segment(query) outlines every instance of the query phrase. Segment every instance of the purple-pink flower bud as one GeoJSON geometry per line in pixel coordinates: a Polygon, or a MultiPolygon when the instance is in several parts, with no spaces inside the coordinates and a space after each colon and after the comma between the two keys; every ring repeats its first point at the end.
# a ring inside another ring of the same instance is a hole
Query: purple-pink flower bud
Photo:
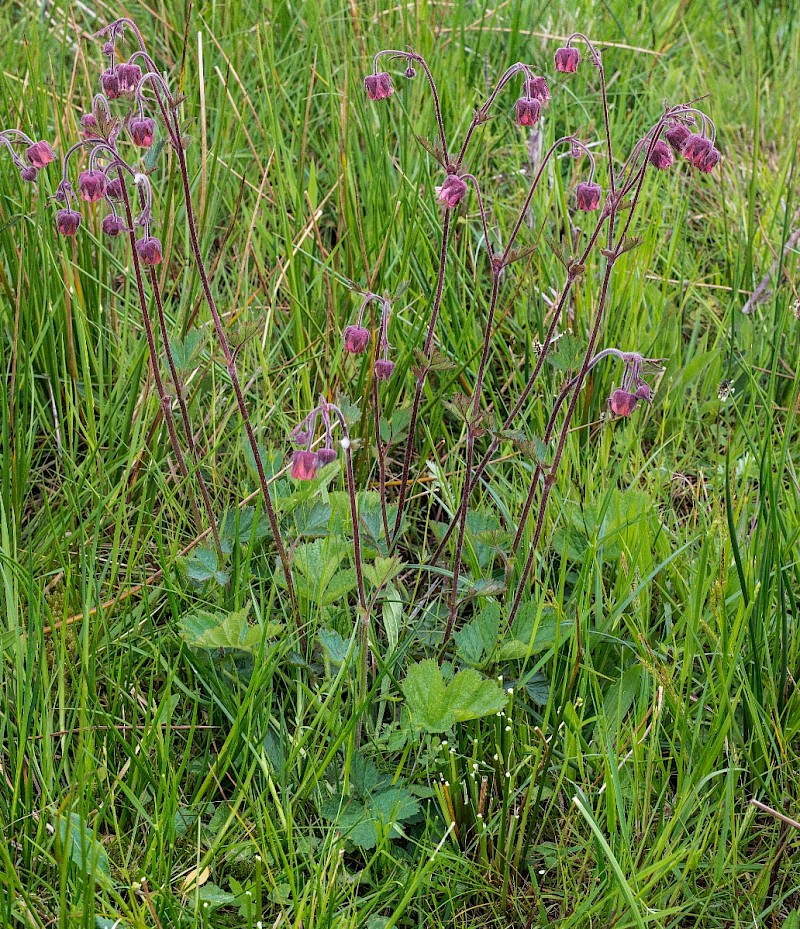
{"type": "Polygon", "coordinates": [[[80,173],[78,180],[79,195],[84,200],[91,203],[96,202],[104,198],[107,187],[107,179],[105,173],[99,170],[89,170],[80,173]]]}
{"type": "Polygon", "coordinates": [[[395,367],[395,363],[387,359],[380,359],[375,362],[374,371],[376,378],[381,381],[388,381],[392,375],[395,367]]]}
{"type": "Polygon", "coordinates": [[[325,466],[336,460],[337,456],[337,451],[331,447],[327,447],[319,450],[317,457],[318,457],[321,466],[325,466]]]}
{"type": "Polygon", "coordinates": [[[712,144],[698,166],[701,172],[706,173],[710,173],[719,162],[721,157],[721,154],[717,148],[712,144]]]}
{"type": "Polygon", "coordinates": [[[538,100],[542,106],[548,105],[551,95],[545,77],[539,76],[525,79],[524,86],[524,92],[527,97],[538,100]]]}
{"type": "Polygon", "coordinates": [[[61,235],[72,237],[76,235],[81,222],[81,214],[75,210],[67,209],[61,209],[56,214],[56,223],[58,231],[61,235]]]}
{"type": "Polygon", "coordinates": [[[121,200],[123,197],[123,189],[122,182],[118,177],[108,180],[106,191],[106,196],[112,200],[121,200]]]}
{"type": "Polygon", "coordinates": [[[634,394],[635,397],[639,400],[643,400],[649,403],[651,402],[652,392],[650,385],[643,381],[640,381],[634,394]]]}
{"type": "Polygon", "coordinates": [[[119,80],[116,68],[109,68],[102,72],[100,76],[100,83],[104,94],[110,100],[114,100],[120,96],[120,87],[119,80]]]}
{"type": "Polygon", "coordinates": [[[600,185],[589,181],[579,183],[576,188],[576,196],[577,206],[580,211],[591,212],[599,208],[602,191],[600,185]]]}
{"type": "Polygon", "coordinates": [[[370,332],[366,327],[352,325],[345,328],[344,333],[344,346],[346,351],[353,354],[362,354],[366,349],[370,340],[370,332]]]}
{"type": "Polygon", "coordinates": [[[84,138],[87,138],[97,136],[99,129],[99,125],[97,119],[93,113],[87,113],[81,116],[80,121],[83,132],[84,138]]]}
{"type": "Polygon", "coordinates": [[[377,101],[388,98],[394,91],[390,75],[384,71],[380,73],[368,75],[365,79],[364,83],[369,99],[377,101]]]}
{"type": "Polygon", "coordinates": [[[684,144],[691,134],[690,128],[681,123],[677,123],[666,131],[665,135],[668,142],[675,152],[680,152],[684,144]]]}
{"type": "Polygon", "coordinates": [[[101,225],[103,233],[111,237],[115,237],[126,231],[126,227],[122,218],[114,214],[108,214],[103,220],[101,225]]]}
{"type": "Polygon", "coordinates": [[[703,160],[708,153],[712,146],[710,140],[700,134],[692,133],[687,138],[682,148],[682,153],[687,160],[695,167],[701,167],[703,160]]]}
{"type": "Polygon", "coordinates": [[[37,169],[42,169],[57,158],[50,144],[46,141],[41,140],[34,143],[27,148],[25,153],[28,160],[33,167],[37,169]]]}
{"type": "Polygon", "coordinates": [[[629,417],[638,403],[638,398],[633,394],[623,389],[619,388],[613,392],[608,404],[615,415],[629,417]]]}
{"type": "Polygon", "coordinates": [[[662,170],[666,170],[672,166],[674,162],[674,156],[668,144],[660,139],[654,145],[649,156],[649,162],[658,169],[662,170]]]}
{"type": "Polygon", "coordinates": [[[116,68],[119,85],[119,92],[122,94],[133,94],[137,89],[142,77],[142,71],[138,64],[124,63],[120,63],[116,68]]]}
{"type": "Polygon", "coordinates": [[[20,170],[21,179],[27,182],[35,182],[37,177],[38,171],[34,166],[30,165],[31,166],[23,166],[20,170]]]}
{"type": "Polygon", "coordinates": [[[309,451],[295,451],[292,456],[291,475],[295,480],[311,480],[316,477],[319,464],[319,457],[316,453],[309,451]]]}
{"type": "Polygon", "coordinates": [[[521,126],[534,126],[540,117],[541,105],[538,99],[531,98],[519,98],[516,102],[515,108],[516,112],[516,121],[521,126]]]}
{"type": "Polygon", "coordinates": [[[560,48],[556,52],[554,58],[556,70],[563,73],[575,73],[581,60],[579,49],[569,46],[560,48]]]}
{"type": "Polygon", "coordinates": [[[137,117],[130,121],[130,131],[134,144],[142,148],[149,148],[152,144],[154,140],[155,130],[155,120],[149,117],[137,117]]]}
{"type": "Polygon", "coordinates": [[[136,249],[142,263],[149,266],[155,266],[161,263],[162,259],[162,249],[161,244],[158,238],[151,236],[147,236],[136,241],[136,249]]]}
{"type": "Polygon", "coordinates": [[[449,209],[455,208],[461,201],[465,195],[467,190],[467,184],[463,179],[455,174],[449,174],[441,186],[437,186],[435,190],[438,200],[449,209]]]}

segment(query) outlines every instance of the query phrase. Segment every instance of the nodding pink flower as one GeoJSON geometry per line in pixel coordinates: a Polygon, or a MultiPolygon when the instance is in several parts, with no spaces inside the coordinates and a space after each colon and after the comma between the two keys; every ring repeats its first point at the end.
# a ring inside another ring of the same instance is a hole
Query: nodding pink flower
{"type": "Polygon", "coordinates": [[[668,142],[675,152],[680,152],[684,144],[691,134],[690,128],[681,123],[677,123],[666,131],[665,135],[668,142]]]}
{"type": "Polygon", "coordinates": [[[133,94],[138,88],[139,83],[142,78],[142,70],[138,64],[124,63],[120,63],[116,68],[120,94],[133,94]]]}
{"type": "Polygon", "coordinates": [[[581,60],[581,57],[578,49],[573,47],[567,46],[558,49],[555,54],[554,59],[556,70],[563,73],[575,73],[581,60]]]}
{"type": "Polygon", "coordinates": [[[290,434],[290,440],[297,445],[305,445],[311,440],[312,436],[311,431],[305,429],[301,426],[296,426],[290,434]]]}
{"type": "Polygon", "coordinates": [[[662,170],[666,170],[672,166],[674,162],[674,157],[672,152],[667,143],[660,139],[654,145],[649,156],[649,162],[658,169],[662,170]]]}
{"type": "Polygon", "coordinates": [[[93,113],[87,113],[81,116],[80,121],[82,127],[84,138],[96,136],[99,131],[99,125],[97,119],[93,113]]]}
{"type": "Polygon", "coordinates": [[[591,212],[599,208],[602,190],[598,184],[589,181],[579,183],[576,188],[576,196],[577,206],[580,211],[591,212]]]}
{"type": "Polygon", "coordinates": [[[462,178],[455,174],[449,174],[441,186],[435,187],[435,190],[438,200],[449,209],[455,208],[461,201],[465,195],[467,190],[467,184],[462,178]]]}
{"type": "Polygon", "coordinates": [[[107,179],[104,172],[97,170],[90,170],[79,173],[78,184],[79,193],[82,199],[91,203],[99,201],[105,197],[107,186],[107,179]]]}
{"type": "Polygon", "coordinates": [[[56,223],[58,231],[61,235],[71,237],[75,236],[80,225],[81,221],[81,214],[75,210],[67,209],[61,209],[56,214],[56,223]]]}
{"type": "Polygon", "coordinates": [[[370,332],[366,327],[352,325],[345,328],[344,333],[344,345],[346,352],[354,354],[362,354],[366,349],[370,340],[370,332]]]}
{"type": "Polygon", "coordinates": [[[117,177],[109,179],[106,190],[106,196],[112,200],[121,200],[123,197],[123,188],[121,180],[117,177]]]}
{"type": "Polygon", "coordinates": [[[37,169],[41,169],[56,160],[56,156],[50,144],[46,141],[41,140],[34,143],[27,148],[25,153],[30,165],[37,169]]]}
{"type": "Polygon", "coordinates": [[[336,460],[337,456],[337,451],[331,447],[326,447],[321,449],[320,449],[317,455],[321,466],[325,466],[336,460]]]}
{"type": "Polygon", "coordinates": [[[390,75],[385,72],[369,75],[364,79],[364,85],[370,100],[378,101],[388,98],[394,91],[390,75]]]}
{"type": "Polygon", "coordinates": [[[545,77],[537,76],[539,77],[526,78],[524,85],[524,92],[527,97],[538,100],[543,107],[549,103],[551,96],[545,77]]]}
{"type": "Polygon", "coordinates": [[[516,101],[516,117],[517,123],[521,126],[532,126],[536,124],[540,116],[541,106],[539,100],[532,98],[521,98],[516,101]]]}
{"type": "Polygon", "coordinates": [[[292,456],[291,475],[295,480],[311,480],[316,477],[319,464],[319,457],[316,453],[309,451],[295,451],[292,456]]]}
{"type": "Polygon", "coordinates": [[[613,393],[609,401],[609,405],[611,410],[615,415],[627,417],[631,415],[637,404],[639,398],[625,389],[618,388],[613,393]]]}
{"type": "Polygon", "coordinates": [[[375,362],[374,371],[376,378],[381,381],[388,381],[391,377],[395,368],[395,363],[387,359],[382,359],[375,362]]]}
{"type": "Polygon", "coordinates": [[[20,170],[21,179],[27,182],[35,182],[38,174],[37,168],[33,166],[23,166],[20,170]]]}
{"type": "Polygon", "coordinates": [[[682,153],[687,160],[695,167],[701,167],[703,160],[713,146],[710,140],[700,134],[692,133],[687,138],[682,148],[682,153]]]}
{"type": "Polygon", "coordinates": [[[114,214],[108,214],[103,220],[101,225],[103,233],[111,237],[115,237],[126,231],[126,227],[122,218],[114,214]]]}
{"type": "Polygon", "coordinates": [[[102,72],[100,76],[100,84],[104,94],[110,100],[117,99],[120,95],[120,86],[116,68],[109,68],[102,72]]]}
{"type": "Polygon", "coordinates": [[[133,141],[137,146],[144,148],[149,148],[152,144],[154,140],[155,130],[155,120],[148,117],[139,117],[130,121],[130,130],[133,141]]]}
{"type": "Polygon", "coordinates": [[[704,173],[710,173],[719,162],[722,154],[712,145],[703,158],[701,163],[698,166],[700,171],[704,173]]]}
{"type": "Polygon", "coordinates": [[[643,400],[650,403],[652,398],[652,389],[649,384],[641,380],[639,380],[638,386],[633,395],[639,400],[643,400]]]}
{"type": "Polygon", "coordinates": [[[149,266],[155,266],[161,263],[162,259],[162,249],[160,241],[155,237],[149,236],[139,239],[136,243],[136,249],[142,263],[149,266]]]}

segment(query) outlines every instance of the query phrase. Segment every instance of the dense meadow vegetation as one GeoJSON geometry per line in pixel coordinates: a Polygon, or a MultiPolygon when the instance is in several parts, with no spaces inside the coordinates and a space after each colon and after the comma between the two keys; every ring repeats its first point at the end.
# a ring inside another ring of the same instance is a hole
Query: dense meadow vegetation
{"type": "Polygon", "coordinates": [[[0,926],[117,929],[260,927],[800,927],[800,481],[797,474],[800,398],[799,167],[800,7],[795,3],[680,0],[387,2],[343,0],[130,3],[2,1],[0,165],[0,794],[0,926]],[[134,30],[98,33],[122,16],[136,20],[157,76],[125,90],[108,71],[137,59],[134,30]],[[683,151],[658,136],[684,124],[696,137],[683,151]],[[28,154],[19,132],[51,144],[28,154]]]}

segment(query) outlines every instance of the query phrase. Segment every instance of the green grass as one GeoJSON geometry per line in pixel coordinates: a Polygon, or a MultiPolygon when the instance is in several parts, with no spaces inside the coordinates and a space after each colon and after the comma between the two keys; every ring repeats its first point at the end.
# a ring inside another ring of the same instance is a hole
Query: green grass
{"type": "MultiPolygon", "coordinates": [[[[122,242],[109,247],[92,220],[73,242],[54,233],[55,164],[34,194],[0,152],[0,316],[4,385],[0,426],[0,926],[71,927],[395,926],[727,927],[799,925],[799,832],[750,805],[751,797],[800,820],[800,715],[798,405],[797,253],[787,254],[778,290],[748,318],[739,310],[789,236],[798,203],[796,91],[800,83],[800,8],[793,2],[544,3],[199,2],[187,13],[176,0],[127,8],[183,95],[195,207],[219,305],[230,329],[258,438],[275,454],[320,394],[346,393],[363,408],[354,460],[359,487],[375,490],[369,366],[343,354],[340,335],[358,307],[346,281],[392,293],[408,283],[391,328],[397,371],[381,392],[387,416],[407,406],[435,285],[442,218],[433,200],[437,167],[414,136],[434,139],[433,109],[420,79],[400,87],[387,106],[370,105],[361,86],[375,50],[411,45],[432,63],[451,135],[464,131],[490,77],[521,58],[553,76],[554,39],[576,29],[614,45],[605,52],[616,152],[626,152],[664,105],[702,96],[719,129],[723,168],[707,178],[682,168],[647,182],[646,205],[633,227],[644,242],[617,264],[601,343],[666,359],[653,405],[625,421],[600,421],[619,369],[601,364],[583,393],[547,517],[543,555],[529,611],[538,630],[564,630],[521,657],[476,659],[483,675],[520,683],[500,716],[480,715],[435,734],[411,730],[402,685],[412,664],[434,654],[446,619],[446,586],[428,590],[438,575],[413,569],[431,549],[431,523],[453,512],[460,498],[466,430],[441,401],[475,383],[490,284],[475,210],[460,214],[438,331],[438,348],[454,365],[427,385],[418,432],[403,574],[377,598],[367,699],[360,694],[355,592],[322,606],[310,580],[302,611],[313,652],[302,655],[256,496],[234,532],[235,510],[256,488],[234,399],[193,267],[176,166],[163,157],[157,170],[157,226],[171,257],[159,271],[176,339],[196,311],[201,341],[186,383],[213,503],[238,538],[226,563],[228,584],[192,583],[180,566],[199,536],[158,412],[129,258],[122,242]],[[190,647],[186,617],[246,609],[266,632],[248,651],[190,647]],[[365,808],[370,841],[347,831],[365,808]],[[736,391],[720,402],[723,379],[736,391]]],[[[120,12],[112,4],[0,3],[4,50],[0,87],[5,122],[66,149],[95,88],[100,48],[86,37],[120,12]]],[[[563,270],[545,242],[504,279],[483,402],[501,419],[525,384],[563,270]]],[[[503,573],[488,544],[508,549],[534,464],[506,442],[471,503],[490,533],[468,532],[464,572],[475,581],[503,573]]],[[[525,140],[503,112],[513,92],[478,136],[470,168],[481,180],[502,243],[524,197],[525,140]]],[[[555,83],[544,140],[575,129],[588,141],[603,131],[593,73],[555,83]]],[[[560,239],[580,169],[564,159],[533,206],[533,225],[560,239]]],[[[325,558],[350,536],[343,473],[333,470],[306,492],[330,508],[325,558]]],[[[519,422],[530,438],[541,434],[563,375],[549,368],[519,422]]],[[[583,336],[593,316],[603,259],[594,258],[571,300],[572,328],[583,336]]],[[[292,487],[283,478],[274,485],[290,543],[308,544],[308,500],[290,513],[292,487]]],[[[458,625],[491,629],[492,595],[465,604],[458,625]]],[[[402,443],[390,448],[390,479],[400,476],[402,443]]]]}

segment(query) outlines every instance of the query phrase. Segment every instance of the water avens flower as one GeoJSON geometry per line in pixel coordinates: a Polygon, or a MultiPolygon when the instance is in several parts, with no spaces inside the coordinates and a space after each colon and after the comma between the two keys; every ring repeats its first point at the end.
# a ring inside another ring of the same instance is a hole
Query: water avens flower
{"type": "Polygon", "coordinates": [[[660,138],[653,146],[649,156],[649,162],[658,169],[663,170],[669,169],[674,164],[674,156],[668,144],[660,138]]]}
{"type": "Polygon", "coordinates": [[[150,266],[155,266],[161,263],[162,259],[162,249],[161,244],[158,238],[149,235],[139,239],[136,243],[136,250],[143,264],[150,266]]]}
{"type": "Polygon", "coordinates": [[[77,211],[69,209],[63,209],[56,212],[56,223],[58,231],[61,235],[71,237],[75,236],[80,225],[81,221],[81,214],[77,211]]]}
{"type": "Polygon", "coordinates": [[[23,180],[30,183],[35,182],[38,174],[37,168],[31,165],[29,166],[25,166],[20,169],[20,175],[23,180]]]}
{"type": "Polygon", "coordinates": [[[319,457],[316,453],[309,451],[295,451],[292,456],[291,473],[292,478],[296,480],[313,480],[316,476],[320,461],[319,457]]]}
{"type": "Polygon", "coordinates": [[[524,85],[524,92],[527,97],[538,100],[542,106],[547,105],[551,99],[551,95],[545,78],[540,76],[526,78],[524,85]]]}
{"type": "Polygon", "coordinates": [[[98,135],[99,129],[99,124],[96,116],[92,113],[87,113],[81,116],[80,121],[84,138],[90,138],[98,135]]]}
{"type": "Polygon", "coordinates": [[[32,144],[26,149],[25,154],[31,166],[37,169],[41,169],[56,160],[56,156],[48,141],[41,140],[32,144]]]}
{"type": "Polygon", "coordinates": [[[576,200],[578,209],[585,212],[592,212],[599,208],[602,191],[600,185],[590,181],[579,183],[576,188],[576,200]]]}
{"type": "Polygon", "coordinates": [[[516,120],[519,125],[529,127],[535,125],[539,118],[541,110],[541,104],[537,99],[531,98],[519,98],[516,102],[515,108],[516,120]]]}
{"type": "Polygon", "coordinates": [[[708,138],[696,133],[692,133],[687,138],[682,148],[682,153],[687,160],[695,167],[701,167],[703,160],[712,147],[712,143],[708,138]]]}
{"type": "Polygon", "coordinates": [[[117,177],[109,180],[106,189],[106,197],[112,200],[121,200],[123,196],[123,190],[122,181],[117,177]]]}
{"type": "Polygon", "coordinates": [[[78,180],[78,188],[80,197],[84,200],[91,203],[97,202],[105,197],[107,186],[107,178],[104,172],[99,170],[88,170],[80,173],[78,180]]]}
{"type": "Polygon", "coordinates": [[[111,237],[115,237],[126,231],[126,227],[122,218],[114,214],[110,214],[103,218],[101,226],[103,233],[111,237]]]}
{"type": "Polygon", "coordinates": [[[633,394],[621,388],[617,388],[613,393],[609,401],[609,407],[614,414],[619,416],[630,417],[638,402],[638,398],[633,394]]]}
{"type": "Polygon", "coordinates": [[[556,70],[563,73],[575,73],[581,60],[581,57],[578,49],[573,47],[567,46],[558,49],[555,54],[554,59],[556,70]]]}
{"type": "Polygon", "coordinates": [[[467,192],[467,184],[462,178],[455,174],[449,174],[442,185],[435,188],[437,198],[446,208],[451,209],[455,208],[461,201],[467,192]]]}
{"type": "Polygon", "coordinates": [[[318,459],[321,466],[325,466],[335,461],[338,456],[337,450],[331,447],[326,447],[319,450],[317,454],[318,459]]]}
{"type": "Polygon", "coordinates": [[[135,145],[142,148],[148,148],[153,144],[155,133],[155,120],[149,117],[137,117],[131,121],[129,126],[132,139],[135,145]]]}
{"type": "Polygon", "coordinates": [[[394,91],[390,75],[386,72],[382,72],[366,76],[364,81],[364,85],[370,100],[378,101],[388,98],[394,91]]]}
{"type": "Polygon", "coordinates": [[[352,325],[345,328],[344,333],[344,346],[346,351],[352,354],[362,354],[366,349],[370,340],[370,331],[362,326],[352,325]]]}
{"type": "Polygon", "coordinates": [[[102,72],[100,76],[100,84],[104,94],[110,100],[117,99],[120,95],[120,87],[119,80],[116,68],[109,68],[102,72]]]}
{"type": "Polygon", "coordinates": [[[710,173],[719,162],[721,157],[721,154],[717,148],[712,144],[702,159],[698,166],[700,171],[704,173],[710,173]]]}
{"type": "Polygon", "coordinates": [[[665,135],[668,142],[675,152],[681,152],[684,144],[692,133],[688,127],[681,123],[677,123],[666,131],[665,135]]]}
{"type": "Polygon", "coordinates": [[[375,376],[378,380],[387,381],[391,378],[395,367],[395,363],[388,359],[380,359],[375,362],[374,370],[375,376]]]}
{"type": "Polygon", "coordinates": [[[131,94],[135,93],[142,78],[142,71],[138,64],[124,63],[120,63],[116,69],[119,86],[119,92],[122,94],[131,94]]]}

